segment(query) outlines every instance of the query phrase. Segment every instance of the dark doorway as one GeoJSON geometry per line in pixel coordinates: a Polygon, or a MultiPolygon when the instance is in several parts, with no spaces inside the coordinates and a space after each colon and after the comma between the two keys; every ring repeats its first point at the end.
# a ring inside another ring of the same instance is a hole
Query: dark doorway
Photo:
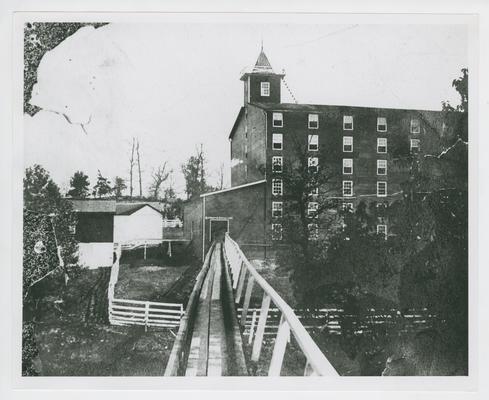
{"type": "Polygon", "coordinates": [[[210,238],[211,242],[215,240],[220,240],[224,238],[224,234],[228,231],[228,227],[229,221],[225,220],[211,220],[210,223],[210,238]]]}

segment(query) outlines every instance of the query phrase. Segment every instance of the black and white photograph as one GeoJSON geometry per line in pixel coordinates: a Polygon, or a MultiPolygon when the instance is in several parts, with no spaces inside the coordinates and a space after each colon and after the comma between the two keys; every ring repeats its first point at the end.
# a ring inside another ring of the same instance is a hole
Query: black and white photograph
{"type": "Polygon", "coordinates": [[[470,145],[473,138],[472,103],[471,19],[453,16],[425,19],[412,15],[377,18],[323,18],[318,14],[274,18],[265,15],[175,14],[153,19],[134,14],[118,16],[35,13],[17,16],[22,64],[14,71],[23,78],[17,96],[22,99],[22,117],[19,112],[20,157],[17,162],[22,204],[16,204],[21,241],[15,244],[20,255],[17,276],[21,287],[18,362],[22,378],[65,377],[159,377],[163,385],[165,380],[228,377],[247,378],[296,377],[304,380],[367,377],[388,381],[394,377],[468,377],[473,373],[470,346],[470,277],[476,266],[469,262],[470,145]]]}

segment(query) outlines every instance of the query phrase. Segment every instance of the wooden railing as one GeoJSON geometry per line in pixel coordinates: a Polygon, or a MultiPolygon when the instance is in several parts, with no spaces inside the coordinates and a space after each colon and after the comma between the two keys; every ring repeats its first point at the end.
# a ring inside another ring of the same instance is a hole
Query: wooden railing
{"type": "Polygon", "coordinates": [[[125,299],[116,299],[114,296],[115,290],[115,286],[118,280],[120,264],[120,260],[122,253],[123,245],[119,243],[115,245],[115,260],[111,269],[108,291],[108,304],[109,322],[114,325],[140,325],[146,328],[150,326],[167,328],[178,327],[184,314],[183,305],[179,303],[166,303],[125,299]]]}
{"type": "Polygon", "coordinates": [[[292,334],[294,338],[306,359],[306,364],[304,370],[304,375],[332,376],[338,376],[337,372],[324,355],[304,327],[293,310],[256,270],[243,253],[235,241],[226,233],[224,243],[224,258],[229,266],[235,297],[235,303],[240,304],[242,296],[244,295],[240,319],[241,325],[245,325],[253,289],[255,285],[261,289],[263,293],[260,311],[256,323],[256,330],[249,343],[252,347],[251,360],[255,362],[259,360],[263,342],[268,314],[272,302],[281,314],[268,373],[269,376],[279,376],[290,335],[292,334]]]}

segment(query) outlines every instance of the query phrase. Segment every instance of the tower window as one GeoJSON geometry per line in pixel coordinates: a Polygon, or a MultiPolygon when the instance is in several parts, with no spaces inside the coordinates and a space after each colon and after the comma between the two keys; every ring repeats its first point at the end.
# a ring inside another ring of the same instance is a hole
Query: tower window
{"type": "Polygon", "coordinates": [[[353,159],[343,159],[343,174],[352,174],[353,172],[353,159]]]}
{"type": "Polygon", "coordinates": [[[311,129],[318,129],[319,125],[319,118],[318,114],[309,114],[308,117],[308,128],[311,129]]]}
{"type": "Polygon", "coordinates": [[[316,173],[318,170],[318,157],[309,157],[308,160],[308,168],[309,172],[316,173]]]}
{"type": "Polygon", "coordinates": [[[342,186],[343,196],[348,197],[354,196],[353,195],[353,181],[343,181],[342,186]]]}
{"type": "Polygon", "coordinates": [[[387,225],[383,224],[379,224],[376,226],[376,230],[378,235],[382,235],[385,238],[387,238],[387,225]]]}
{"type": "Polygon", "coordinates": [[[353,130],[353,116],[343,116],[343,129],[346,130],[353,130]]]}
{"type": "Polygon", "coordinates": [[[377,196],[382,197],[386,197],[387,195],[387,182],[383,181],[379,181],[378,183],[377,181],[377,196]]]}
{"type": "Polygon", "coordinates": [[[283,170],[283,157],[281,156],[273,156],[272,159],[272,168],[273,172],[277,173],[281,173],[283,170]]]}
{"type": "Polygon", "coordinates": [[[282,150],[283,146],[283,135],[278,133],[274,133],[273,135],[272,133],[272,149],[275,150],[282,150]]]}
{"type": "Polygon", "coordinates": [[[377,160],[377,175],[386,175],[387,173],[387,160],[377,160]]]}
{"type": "Polygon", "coordinates": [[[270,83],[268,82],[261,82],[261,96],[266,97],[270,96],[270,83]]]}
{"type": "Polygon", "coordinates": [[[318,151],[318,147],[319,142],[318,138],[319,138],[317,134],[311,134],[313,135],[308,135],[308,150],[311,151],[318,151]]]}
{"type": "Polygon", "coordinates": [[[410,149],[412,153],[416,153],[419,152],[420,146],[420,140],[418,139],[410,139],[410,149]]]}
{"type": "Polygon", "coordinates": [[[385,117],[378,117],[377,120],[377,131],[380,132],[386,132],[387,130],[387,121],[385,117]]]}
{"type": "Polygon", "coordinates": [[[319,206],[318,202],[308,202],[307,215],[309,218],[313,218],[317,217],[318,213],[318,206],[319,206]]]}
{"type": "Polygon", "coordinates": [[[387,153],[387,139],[385,138],[378,138],[377,141],[377,153],[387,153]]]}
{"type": "Polygon", "coordinates": [[[410,124],[410,132],[413,134],[419,134],[420,132],[420,121],[417,119],[411,119],[410,124]]]}
{"type": "Polygon", "coordinates": [[[272,115],[272,123],[273,127],[283,127],[283,114],[274,112],[272,115]]]}
{"type": "Polygon", "coordinates": [[[281,218],[283,215],[283,202],[272,202],[272,217],[277,218],[281,218]]]}
{"type": "Polygon", "coordinates": [[[343,203],[342,204],[342,210],[346,212],[353,212],[353,203],[351,202],[345,202],[343,203]]]}
{"type": "Polygon", "coordinates": [[[274,223],[273,225],[272,223],[272,240],[282,240],[282,224],[278,224],[274,223]]]}
{"type": "Polygon", "coordinates": [[[349,136],[345,136],[344,138],[343,136],[343,152],[353,152],[353,137],[349,136]]]}
{"type": "Polygon", "coordinates": [[[277,196],[282,196],[283,192],[283,186],[282,179],[278,179],[278,178],[276,179],[272,179],[272,195],[277,196]]]}
{"type": "Polygon", "coordinates": [[[319,195],[319,189],[317,186],[313,188],[309,194],[309,195],[314,197],[319,195]]]}

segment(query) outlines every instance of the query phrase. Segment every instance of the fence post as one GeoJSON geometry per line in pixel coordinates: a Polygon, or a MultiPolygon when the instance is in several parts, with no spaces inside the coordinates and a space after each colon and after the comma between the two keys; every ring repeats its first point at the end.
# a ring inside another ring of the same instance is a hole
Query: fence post
{"type": "Polygon", "coordinates": [[[253,347],[251,360],[257,362],[260,356],[263,339],[264,334],[266,325],[271,298],[266,292],[264,292],[260,312],[260,314],[257,326],[257,331],[255,337],[255,341],[253,347]]]}
{"type": "Polygon", "coordinates": [[[144,246],[144,260],[146,260],[147,256],[147,246],[145,241],[144,246]]]}
{"type": "MultiPolygon", "coordinates": [[[[253,340],[255,326],[256,320],[256,310],[253,310],[252,318],[250,328],[250,332],[248,340],[248,343],[250,346],[253,340]]],[[[245,316],[246,318],[246,313],[245,316]]]]}
{"type": "Polygon", "coordinates": [[[288,340],[290,336],[290,327],[287,321],[282,314],[276,338],[269,370],[268,376],[280,376],[281,369],[286,348],[288,340]]]}
{"type": "Polygon", "coordinates": [[[246,319],[249,306],[252,292],[254,284],[254,278],[251,274],[248,279],[243,306],[241,316],[241,325],[244,326],[246,322],[246,319]]]}
{"type": "Polygon", "coordinates": [[[146,333],[147,329],[149,321],[149,302],[146,302],[145,305],[145,319],[144,317],[145,325],[145,331],[146,333]]]}

